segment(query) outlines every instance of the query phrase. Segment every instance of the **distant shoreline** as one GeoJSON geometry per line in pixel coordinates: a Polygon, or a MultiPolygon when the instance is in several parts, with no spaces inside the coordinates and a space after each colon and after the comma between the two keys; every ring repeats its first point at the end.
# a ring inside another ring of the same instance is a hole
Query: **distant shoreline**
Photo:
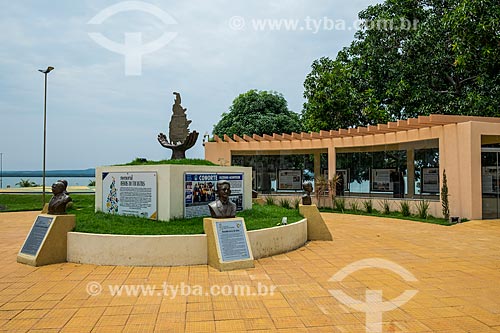
{"type": "MultiPolygon", "coordinates": [[[[92,169],[76,170],[52,170],[46,171],[45,176],[48,177],[95,177],[95,169],[91,168],[92,169]]],[[[42,171],[3,171],[2,174],[3,177],[42,177],[42,171]]]]}

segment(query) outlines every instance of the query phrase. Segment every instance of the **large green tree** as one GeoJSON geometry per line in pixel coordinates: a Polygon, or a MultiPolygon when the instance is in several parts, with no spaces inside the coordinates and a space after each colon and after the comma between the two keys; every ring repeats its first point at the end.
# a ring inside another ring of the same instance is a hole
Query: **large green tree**
{"type": "Polygon", "coordinates": [[[288,110],[286,99],[279,93],[270,91],[263,91],[251,90],[242,94],[235,98],[227,113],[223,113],[221,119],[214,127],[213,134],[217,135],[221,137],[225,134],[231,137],[235,134],[239,136],[256,134],[259,135],[266,134],[299,132],[303,130],[298,113],[288,110]]]}
{"type": "Polygon", "coordinates": [[[500,49],[500,2],[496,0],[387,0],[383,3],[371,6],[358,14],[363,23],[350,46],[343,49],[334,60],[326,58],[316,60],[304,83],[304,96],[306,100],[302,114],[308,130],[329,129],[378,123],[433,113],[493,116],[500,116],[500,73],[499,69],[500,49]]]}

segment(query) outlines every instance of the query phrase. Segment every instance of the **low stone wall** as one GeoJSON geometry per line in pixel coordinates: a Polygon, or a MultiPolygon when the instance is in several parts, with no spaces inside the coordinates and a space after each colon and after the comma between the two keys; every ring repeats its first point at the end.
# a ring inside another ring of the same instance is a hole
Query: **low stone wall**
{"type": "MultiPolygon", "coordinates": [[[[147,266],[182,266],[207,264],[207,244],[206,235],[202,234],[196,235],[119,235],[70,232],[68,235],[67,262],[102,265],[147,266]]],[[[287,252],[303,246],[307,240],[307,219],[284,226],[280,226],[247,232],[255,259],[266,257],[287,252]]]]}
{"type": "Polygon", "coordinates": [[[248,232],[249,242],[250,242],[254,259],[257,259],[291,251],[303,246],[307,240],[307,219],[302,220],[285,226],[281,226],[251,231],[248,232]]]}

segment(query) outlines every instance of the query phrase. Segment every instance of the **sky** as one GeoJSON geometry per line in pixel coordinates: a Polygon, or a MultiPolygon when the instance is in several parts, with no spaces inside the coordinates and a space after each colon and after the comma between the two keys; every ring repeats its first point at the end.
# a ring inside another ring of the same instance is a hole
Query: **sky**
{"type": "Polygon", "coordinates": [[[251,89],[276,91],[284,95],[290,110],[300,113],[303,105],[303,82],[314,60],[324,56],[334,58],[339,50],[351,43],[358,23],[356,14],[377,0],[212,1],[202,0],[187,1],[25,0],[0,0],[0,89],[0,150],[3,170],[42,170],[43,157],[44,75],[37,69],[56,68],[47,76],[47,125],[46,170],[84,169],[129,162],[138,157],[150,160],[168,159],[172,153],[157,142],[158,132],[168,133],[175,91],[182,95],[182,107],[187,108],[187,116],[192,122],[189,129],[198,131],[200,136],[195,146],[187,152],[187,158],[205,158],[201,139],[205,133],[212,133],[213,127],[238,95],[251,89]]]}

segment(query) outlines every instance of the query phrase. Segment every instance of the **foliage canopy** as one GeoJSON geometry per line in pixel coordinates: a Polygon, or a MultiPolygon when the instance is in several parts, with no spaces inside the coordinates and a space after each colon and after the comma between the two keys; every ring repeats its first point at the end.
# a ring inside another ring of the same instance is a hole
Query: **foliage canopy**
{"type": "Polygon", "coordinates": [[[387,0],[383,3],[371,6],[359,13],[362,24],[351,45],[340,51],[335,59],[325,57],[314,61],[304,83],[304,96],[307,100],[302,111],[302,116],[307,130],[333,129],[379,123],[434,113],[487,116],[500,116],[500,6],[498,0],[387,0]]]}
{"type": "Polygon", "coordinates": [[[224,133],[231,137],[235,134],[239,136],[256,134],[260,135],[264,134],[300,132],[302,127],[298,114],[287,109],[287,102],[281,94],[276,92],[250,90],[235,98],[227,113],[223,113],[221,119],[214,127],[213,134],[223,137],[224,133]]]}

